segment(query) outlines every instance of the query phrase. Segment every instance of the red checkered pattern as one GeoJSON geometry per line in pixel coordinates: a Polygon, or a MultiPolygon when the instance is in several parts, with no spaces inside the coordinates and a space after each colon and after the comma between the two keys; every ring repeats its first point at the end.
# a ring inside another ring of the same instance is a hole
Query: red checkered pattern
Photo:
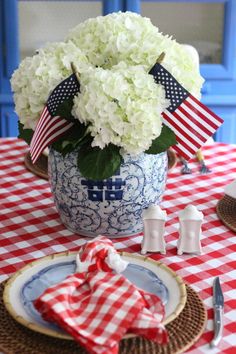
{"type": "Polygon", "coordinates": [[[164,311],[161,301],[156,295],[141,291],[132,284],[123,276],[114,272],[108,265],[106,261],[109,251],[114,250],[111,241],[102,236],[100,236],[88,243],[82,251],[80,255],[80,260],[85,263],[88,270],[68,276],[64,281],[47,289],[35,302],[35,306],[38,311],[42,313],[44,319],[49,321],[52,320],[68,332],[91,353],[98,354],[113,354],[118,353],[119,347],[119,342],[125,334],[129,331],[143,336],[158,343],[164,343],[167,339],[166,331],[160,323],[163,319],[164,311]]]}
{"type": "MultiPolygon", "coordinates": [[[[200,340],[187,352],[193,354],[213,354],[218,353],[235,354],[236,343],[236,234],[228,229],[217,217],[215,208],[218,201],[224,194],[224,187],[236,178],[236,146],[216,143],[204,148],[203,152],[208,166],[213,172],[207,175],[201,175],[198,171],[198,166],[194,158],[190,163],[193,173],[189,175],[180,175],[180,164],[169,172],[166,189],[161,207],[167,211],[168,217],[165,236],[167,247],[166,255],[150,254],[151,258],[161,261],[177,272],[201,297],[206,307],[208,314],[208,320],[206,328],[200,340]],[[202,241],[203,255],[191,255],[185,254],[178,256],[176,250],[178,235],[178,213],[188,204],[194,204],[204,215],[202,241]],[[224,336],[217,349],[209,349],[209,343],[213,336],[212,284],[215,276],[220,276],[225,299],[224,330],[224,336]]],[[[14,138],[0,139],[0,281],[5,279],[28,262],[43,256],[58,252],[79,250],[81,246],[87,239],[74,234],[63,226],[56,211],[51,195],[48,182],[28,172],[24,166],[24,156],[28,149],[27,145],[22,141],[14,138]]],[[[129,252],[140,252],[141,235],[127,238],[113,239],[116,249],[129,252]]]]}

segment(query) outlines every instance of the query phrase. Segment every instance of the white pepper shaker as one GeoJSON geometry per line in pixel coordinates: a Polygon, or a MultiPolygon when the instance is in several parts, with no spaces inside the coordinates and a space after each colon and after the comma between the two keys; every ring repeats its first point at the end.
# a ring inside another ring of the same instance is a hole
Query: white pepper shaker
{"type": "Polygon", "coordinates": [[[142,216],[144,228],[144,234],[142,243],[141,248],[141,254],[145,254],[148,252],[161,252],[162,254],[166,254],[164,235],[166,218],[167,218],[166,211],[164,211],[157,205],[152,204],[148,208],[143,211],[142,216]]]}
{"type": "Polygon", "coordinates": [[[202,254],[201,242],[200,240],[202,231],[201,227],[203,220],[203,213],[199,211],[195,206],[191,205],[187,205],[184,210],[179,213],[179,238],[177,244],[178,251],[178,255],[182,255],[184,253],[197,253],[202,254]]]}

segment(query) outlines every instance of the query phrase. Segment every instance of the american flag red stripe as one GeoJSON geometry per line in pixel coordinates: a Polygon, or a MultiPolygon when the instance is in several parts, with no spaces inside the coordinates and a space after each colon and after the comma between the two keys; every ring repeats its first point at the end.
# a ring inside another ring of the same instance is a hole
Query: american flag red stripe
{"type": "Polygon", "coordinates": [[[47,147],[55,141],[73,126],[73,122],[69,121],[57,114],[58,108],[65,100],[72,99],[79,91],[80,87],[79,82],[75,74],[73,74],[60,83],[53,91],[49,97],[47,103],[42,112],[32,139],[30,146],[30,150],[32,162],[35,163],[42,152],[47,147]]]}
{"type": "Polygon", "coordinates": [[[190,95],[192,101],[194,101],[198,106],[200,111],[204,112],[203,114],[207,115],[210,120],[211,124],[217,129],[219,125],[219,119],[222,125],[223,121],[223,119],[222,119],[212,111],[206,106],[196,99],[194,96],[190,95]]]}
{"type": "MultiPolygon", "coordinates": [[[[176,130],[178,134],[178,129],[186,139],[189,139],[190,143],[196,144],[195,143],[201,144],[205,141],[203,137],[199,138],[199,134],[196,135],[196,129],[191,124],[191,120],[186,119],[186,115],[185,117],[184,115],[185,119],[183,119],[183,114],[177,109],[176,111],[172,113],[168,112],[168,111],[163,113],[166,113],[163,115],[170,125],[173,125],[176,129],[176,130]]],[[[193,148],[194,150],[194,145],[193,148]]]]}
{"type": "Polygon", "coordinates": [[[39,131],[38,130],[36,126],[36,128],[34,136],[35,136],[35,140],[31,145],[31,155],[32,161],[37,160],[38,157],[45,147],[44,148],[45,143],[50,135],[48,134],[53,133],[54,133],[53,137],[51,134],[52,139],[56,136],[60,136],[60,130],[66,125],[68,130],[71,125],[68,127],[68,122],[58,116],[50,118],[44,119],[43,124],[43,129],[39,131]]]}
{"type": "Polygon", "coordinates": [[[187,138],[182,135],[182,131],[180,131],[178,125],[172,122],[174,121],[172,119],[170,125],[168,121],[165,117],[165,113],[163,113],[164,123],[171,128],[174,132],[176,136],[178,143],[177,145],[172,146],[178,153],[181,151],[182,151],[181,156],[187,156],[190,152],[191,156],[193,155],[195,150],[193,146],[193,148],[191,148],[191,144],[187,138]],[[179,150],[179,148],[181,145],[181,150],[179,150]]]}
{"type": "MultiPolygon", "coordinates": [[[[202,137],[208,139],[208,137],[211,133],[212,134],[210,130],[200,122],[199,121],[195,119],[195,120],[193,123],[191,120],[191,123],[195,129],[195,126],[197,131],[197,126],[201,131],[201,133],[199,133],[200,137],[198,138],[202,139],[202,137]]],[[[180,121],[184,122],[185,117],[188,115],[189,109],[187,108],[192,108],[188,106],[188,102],[186,102],[178,108],[181,113],[182,114],[178,114],[182,117],[179,119],[183,119],[180,121]]]]}
{"type": "Polygon", "coordinates": [[[213,113],[211,116],[211,111],[205,107],[202,103],[197,100],[190,94],[175,111],[171,112],[167,110],[163,112],[164,121],[175,133],[178,144],[172,147],[186,159],[191,158],[196,151],[201,148],[208,139],[216,130],[222,123],[222,119],[217,116],[213,113]]]}
{"type": "Polygon", "coordinates": [[[202,134],[197,130],[200,129],[204,128],[198,121],[196,125],[196,122],[192,122],[191,120],[186,119],[187,113],[182,106],[178,108],[178,112],[179,113],[175,112],[174,113],[178,120],[179,124],[183,124],[182,125],[187,127],[191,132],[192,130],[193,136],[194,134],[196,139],[200,144],[204,143],[204,135],[207,140],[209,135],[206,135],[205,131],[202,132],[202,134]]]}
{"type": "Polygon", "coordinates": [[[204,107],[193,100],[191,95],[186,101],[188,103],[190,108],[186,109],[193,117],[193,118],[197,119],[208,128],[209,133],[213,134],[218,127],[216,123],[214,121],[215,119],[213,115],[211,116],[209,115],[207,111],[204,110],[204,107]]]}
{"type": "Polygon", "coordinates": [[[31,156],[37,147],[41,138],[41,137],[47,129],[47,124],[49,124],[49,120],[50,116],[46,105],[43,111],[36,127],[36,129],[31,142],[31,156]]]}
{"type": "Polygon", "coordinates": [[[187,160],[193,156],[215,132],[223,122],[223,120],[188,92],[163,66],[158,63],[156,63],[149,72],[149,74],[153,75],[156,83],[164,86],[166,94],[166,98],[170,101],[170,105],[162,114],[164,123],[174,131],[178,145],[172,146],[177,152],[187,160]]]}
{"type": "Polygon", "coordinates": [[[40,119],[37,126],[30,146],[31,150],[31,158],[33,163],[35,163],[40,155],[47,146],[52,143],[65,133],[69,129],[73,126],[73,123],[68,121],[64,119],[59,116],[51,117],[50,114],[44,114],[40,119]]]}

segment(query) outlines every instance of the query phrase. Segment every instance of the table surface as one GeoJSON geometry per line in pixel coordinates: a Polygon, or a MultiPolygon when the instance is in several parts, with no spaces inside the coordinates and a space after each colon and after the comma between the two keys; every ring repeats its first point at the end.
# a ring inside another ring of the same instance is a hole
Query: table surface
{"type": "MultiPolygon", "coordinates": [[[[224,187],[236,178],[236,145],[215,143],[204,147],[204,154],[206,161],[212,172],[207,175],[201,175],[198,170],[199,166],[195,160],[191,160],[192,175],[181,175],[179,164],[168,173],[167,184],[161,207],[167,211],[168,218],[166,224],[165,238],[167,247],[167,255],[149,254],[151,258],[161,261],[179,274],[194,290],[198,292],[206,307],[208,316],[207,327],[199,340],[187,353],[236,353],[236,234],[223,225],[216,215],[216,204],[224,196],[224,187]],[[193,204],[204,213],[204,219],[201,242],[203,250],[203,255],[194,255],[184,254],[178,257],[176,247],[178,236],[178,214],[187,204],[193,204]],[[209,350],[209,343],[213,336],[212,284],[215,276],[220,276],[225,302],[224,327],[224,336],[218,348],[209,350]]],[[[68,231],[61,222],[52,199],[48,181],[34,175],[24,167],[24,157],[29,148],[22,140],[14,138],[1,138],[0,144],[0,281],[4,280],[28,262],[46,255],[67,250],[76,251],[87,239],[68,231]]],[[[117,250],[140,253],[141,235],[127,238],[113,239],[115,246],[117,250]]]]}

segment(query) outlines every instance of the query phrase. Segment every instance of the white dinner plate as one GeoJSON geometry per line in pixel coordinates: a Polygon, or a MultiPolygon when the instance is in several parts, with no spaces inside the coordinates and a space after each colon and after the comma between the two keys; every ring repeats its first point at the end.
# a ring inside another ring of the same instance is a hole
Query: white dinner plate
{"type": "MultiPolygon", "coordinates": [[[[33,330],[54,337],[66,339],[71,339],[73,338],[54,324],[44,321],[39,312],[33,307],[33,301],[38,297],[49,287],[63,280],[69,275],[74,273],[76,265],[75,260],[76,253],[74,251],[47,256],[28,264],[12,276],[7,282],[4,289],[3,300],[7,309],[16,321],[33,330]]],[[[129,262],[129,264],[123,275],[127,277],[132,283],[146,291],[152,292],[159,296],[165,306],[165,316],[163,324],[167,324],[179,315],[185,305],[187,296],[185,285],[180,277],[173,271],[162,263],[153,260],[147,257],[122,252],[120,256],[129,262]]]]}

